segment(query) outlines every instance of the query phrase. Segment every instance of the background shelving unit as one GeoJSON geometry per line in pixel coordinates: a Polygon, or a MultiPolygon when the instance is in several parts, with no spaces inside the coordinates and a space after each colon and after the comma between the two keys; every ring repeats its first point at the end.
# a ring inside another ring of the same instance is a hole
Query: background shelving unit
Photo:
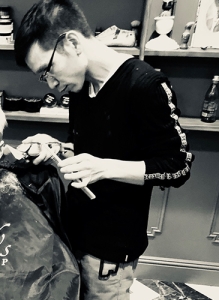
{"type": "MultiPolygon", "coordinates": [[[[144,59],[147,59],[149,57],[164,57],[164,60],[166,57],[185,58],[210,58],[214,59],[219,58],[219,49],[209,49],[203,50],[199,48],[190,48],[186,50],[179,49],[170,51],[159,51],[144,49],[144,59]]],[[[58,122],[66,123],[68,122],[68,118],[60,112],[61,113],[47,114],[49,115],[37,113],[35,114],[27,113],[19,111],[20,112],[6,112],[8,120],[32,121],[39,122],[37,121],[45,122],[49,122],[60,123],[58,122]]],[[[180,122],[183,127],[188,130],[210,131],[219,132],[219,119],[215,123],[209,124],[201,122],[199,118],[195,118],[181,117],[180,122]]],[[[141,49],[134,47],[114,47],[112,48],[121,53],[126,53],[135,56],[140,56],[141,49]]],[[[0,45],[0,50],[14,50],[14,44],[10,44],[8,45],[0,45]]]]}

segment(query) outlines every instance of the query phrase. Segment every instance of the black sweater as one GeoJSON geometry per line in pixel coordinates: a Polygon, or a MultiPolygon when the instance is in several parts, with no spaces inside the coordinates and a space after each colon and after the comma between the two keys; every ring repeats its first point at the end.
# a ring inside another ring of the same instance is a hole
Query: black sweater
{"type": "Polygon", "coordinates": [[[150,201],[153,186],[179,187],[189,178],[192,155],[187,152],[188,148],[186,137],[178,123],[179,111],[176,107],[176,98],[167,79],[161,72],[157,72],[145,62],[132,58],[124,63],[101,89],[95,98],[90,98],[88,94],[88,83],[85,84],[81,92],[77,94],[71,94],[69,113],[70,125],[68,141],[74,142],[75,154],[88,153],[97,157],[131,161],[145,161],[146,167],[145,182],[144,186],[125,183],[104,179],[88,186],[95,193],[96,199],[91,201],[82,191],[69,186],[68,197],[68,211],[70,222],[68,226],[73,248],[82,250],[102,259],[117,262],[130,261],[140,256],[146,248],[148,243],[146,234],[150,201]]]}

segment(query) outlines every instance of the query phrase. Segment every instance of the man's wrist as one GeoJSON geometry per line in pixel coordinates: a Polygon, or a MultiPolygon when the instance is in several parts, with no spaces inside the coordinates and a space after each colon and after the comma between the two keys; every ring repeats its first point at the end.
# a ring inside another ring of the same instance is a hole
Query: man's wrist
{"type": "Polygon", "coordinates": [[[125,161],[109,159],[103,159],[104,178],[134,184],[143,185],[144,183],[144,176],[146,172],[146,168],[145,163],[144,161],[125,161]]]}

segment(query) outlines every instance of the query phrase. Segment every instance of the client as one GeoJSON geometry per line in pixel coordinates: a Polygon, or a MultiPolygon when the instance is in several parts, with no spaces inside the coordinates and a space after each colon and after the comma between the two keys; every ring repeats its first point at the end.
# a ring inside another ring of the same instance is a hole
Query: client
{"type": "Polygon", "coordinates": [[[4,113],[0,107],[0,299],[12,299],[16,300],[27,299],[31,299],[38,300],[42,299],[79,300],[80,281],[79,272],[76,260],[68,248],[68,241],[62,228],[61,215],[65,202],[65,194],[63,185],[58,175],[56,168],[51,165],[47,166],[36,166],[24,159],[19,160],[11,159],[12,155],[4,155],[4,143],[2,139],[4,129],[7,123],[4,113]]]}

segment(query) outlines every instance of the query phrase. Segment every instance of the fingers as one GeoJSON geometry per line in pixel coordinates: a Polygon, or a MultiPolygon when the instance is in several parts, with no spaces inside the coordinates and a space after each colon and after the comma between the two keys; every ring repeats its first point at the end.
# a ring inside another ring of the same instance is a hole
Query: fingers
{"type": "Polygon", "coordinates": [[[64,179],[73,181],[71,185],[77,188],[78,188],[86,187],[92,180],[92,174],[94,171],[94,167],[91,161],[94,159],[91,155],[87,154],[81,154],[70,158],[66,158],[57,165],[60,167],[60,172],[65,174],[64,175],[64,179]]]}
{"type": "Polygon", "coordinates": [[[88,187],[86,186],[90,183],[91,177],[91,175],[88,176],[83,178],[84,179],[79,179],[72,181],[71,186],[78,188],[88,187]]]}
{"type": "Polygon", "coordinates": [[[29,137],[23,140],[22,141],[23,144],[30,144],[32,141],[32,137],[29,137]]]}
{"type": "Polygon", "coordinates": [[[40,144],[36,143],[32,144],[30,144],[30,147],[27,151],[28,155],[31,156],[38,156],[41,151],[41,147],[40,144]]]}
{"type": "Polygon", "coordinates": [[[85,187],[89,184],[90,180],[90,176],[85,178],[84,178],[81,180],[72,181],[71,186],[75,187],[76,188],[81,188],[85,187]]]}
{"type": "Polygon", "coordinates": [[[81,181],[85,180],[85,184],[88,179],[89,180],[90,177],[91,179],[90,171],[86,170],[77,172],[64,173],[64,178],[68,180],[74,180],[72,181],[79,180],[83,180],[81,181]],[[84,179],[88,178],[87,180],[86,180],[84,179]]]}
{"type": "Polygon", "coordinates": [[[81,155],[79,155],[74,157],[73,157],[62,160],[58,165],[60,168],[60,172],[65,174],[64,177],[64,178],[69,180],[82,179],[86,177],[91,177],[91,173],[95,172],[94,171],[94,167],[90,161],[88,160],[84,160],[83,157],[85,156],[81,155]],[[61,166],[64,165],[63,167],[61,166]]]}
{"type": "Polygon", "coordinates": [[[85,187],[89,184],[91,179],[91,175],[90,175],[87,177],[82,178],[81,183],[82,181],[83,187],[85,187]]]}
{"type": "Polygon", "coordinates": [[[57,140],[46,134],[35,134],[37,135],[27,137],[27,138],[22,141],[22,143],[19,147],[21,152],[22,150],[32,157],[37,157],[33,160],[33,164],[37,165],[41,163],[47,162],[51,157],[51,152],[47,150],[48,149],[42,145],[45,144],[50,145],[51,150],[56,154],[60,151],[61,143],[57,140]],[[22,145],[26,145],[30,147],[26,150],[24,150],[26,146],[22,146],[22,145]]]}
{"type": "Polygon", "coordinates": [[[22,143],[26,144],[35,142],[36,143],[41,143],[42,139],[41,134],[35,134],[37,135],[30,136],[28,137],[23,140],[22,139],[22,143]]]}
{"type": "Polygon", "coordinates": [[[77,168],[79,167],[78,164],[81,164],[80,167],[83,167],[83,164],[87,166],[85,167],[88,167],[90,160],[92,156],[88,154],[78,154],[80,155],[72,156],[61,161],[58,165],[61,168],[63,168],[63,171],[70,172],[74,172],[79,170],[77,168]]]}
{"type": "Polygon", "coordinates": [[[67,166],[61,167],[61,163],[58,164],[59,168],[60,166],[60,171],[63,173],[72,173],[81,171],[87,169],[88,167],[85,162],[80,162],[78,163],[70,159],[65,159],[69,161],[70,162],[65,162],[69,164],[65,165],[67,166]]]}
{"type": "Polygon", "coordinates": [[[39,144],[48,143],[59,143],[59,141],[58,140],[54,138],[49,135],[45,134],[35,134],[37,135],[30,136],[23,140],[22,143],[26,143],[24,144],[31,143],[41,143],[39,144]]]}
{"type": "Polygon", "coordinates": [[[37,165],[41,163],[47,162],[51,157],[51,156],[50,152],[49,154],[47,150],[42,150],[38,156],[33,160],[33,164],[37,165]]]}
{"type": "Polygon", "coordinates": [[[84,165],[84,168],[82,163],[74,165],[71,165],[60,169],[61,173],[64,173],[64,177],[67,181],[68,180],[72,181],[71,186],[78,188],[86,187],[90,182],[91,180],[91,171],[90,169],[86,169],[84,165]],[[73,170],[75,171],[70,171],[73,170]]]}

